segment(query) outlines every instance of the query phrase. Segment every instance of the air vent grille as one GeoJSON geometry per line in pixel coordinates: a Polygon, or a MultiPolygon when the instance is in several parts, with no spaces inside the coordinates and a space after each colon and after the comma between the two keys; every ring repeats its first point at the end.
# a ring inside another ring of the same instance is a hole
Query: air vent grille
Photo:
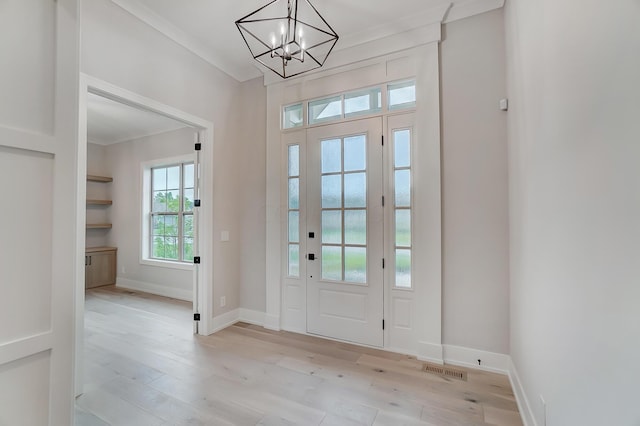
{"type": "Polygon", "coordinates": [[[427,363],[423,363],[422,371],[446,377],[448,377],[460,380],[467,381],[467,375],[465,371],[454,369],[446,366],[442,366],[434,364],[427,363]]]}

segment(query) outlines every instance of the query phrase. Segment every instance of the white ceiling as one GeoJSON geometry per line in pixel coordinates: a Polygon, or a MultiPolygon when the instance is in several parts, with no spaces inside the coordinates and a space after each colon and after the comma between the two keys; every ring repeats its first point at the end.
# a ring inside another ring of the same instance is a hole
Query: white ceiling
{"type": "MultiPolygon", "coordinates": [[[[236,79],[242,81],[262,76],[262,71],[256,65],[235,25],[236,20],[267,4],[271,0],[191,0],[187,1],[167,0],[111,0],[117,4],[236,79]]],[[[434,17],[439,20],[446,10],[445,21],[458,19],[500,7],[504,4],[504,0],[311,0],[314,5],[340,37],[335,49],[342,49],[403,32],[434,22],[434,17]]]]}
{"type": "Polygon", "coordinates": [[[157,134],[186,127],[185,124],[153,112],[139,109],[93,94],[89,92],[87,103],[87,134],[88,142],[103,145],[108,145],[157,134]]]}
{"type": "MultiPolygon", "coordinates": [[[[252,58],[234,22],[272,0],[191,0],[187,1],[167,0],[110,0],[240,82],[262,76],[266,69],[260,68],[252,58]]],[[[448,22],[502,7],[505,0],[310,0],[340,37],[334,51],[345,49],[441,21],[448,22]]],[[[184,124],[152,112],[137,109],[94,94],[88,94],[88,140],[93,143],[108,145],[186,127],[184,124]]]]}

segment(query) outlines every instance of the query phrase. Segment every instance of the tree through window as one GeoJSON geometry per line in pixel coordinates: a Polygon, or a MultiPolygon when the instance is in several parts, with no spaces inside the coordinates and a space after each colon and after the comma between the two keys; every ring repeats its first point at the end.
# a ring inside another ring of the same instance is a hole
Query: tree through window
{"type": "Polygon", "coordinates": [[[181,163],[169,166],[155,167],[151,169],[151,212],[150,217],[152,230],[150,238],[151,257],[155,259],[189,262],[193,262],[193,213],[194,191],[194,163],[181,163]]]}

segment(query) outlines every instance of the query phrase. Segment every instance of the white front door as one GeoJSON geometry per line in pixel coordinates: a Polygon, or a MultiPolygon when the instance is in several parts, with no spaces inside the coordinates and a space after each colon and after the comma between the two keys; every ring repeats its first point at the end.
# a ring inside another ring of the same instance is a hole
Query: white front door
{"type": "Polygon", "coordinates": [[[77,132],[78,114],[79,36],[77,0],[2,0],[0,6],[0,177],[2,183],[0,233],[0,425],[73,425],[73,395],[74,303],[75,283],[82,269],[79,243],[85,236],[78,233],[78,214],[85,206],[78,206],[77,182],[78,154],[77,132]]]}
{"type": "Polygon", "coordinates": [[[307,135],[307,236],[306,270],[307,274],[307,331],[314,334],[379,347],[383,346],[383,228],[382,121],[380,117],[308,129],[307,135]]]}

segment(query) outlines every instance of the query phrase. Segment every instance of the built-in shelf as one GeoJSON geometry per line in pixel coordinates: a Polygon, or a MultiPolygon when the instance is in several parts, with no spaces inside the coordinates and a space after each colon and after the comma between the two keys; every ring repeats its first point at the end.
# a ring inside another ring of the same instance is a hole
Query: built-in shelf
{"type": "Polygon", "coordinates": [[[108,229],[112,228],[112,224],[110,223],[102,223],[100,224],[86,224],[86,229],[108,229]]]}
{"type": "Polygon", "coordinates": [[[86,202],[87,205],[112,205],[112,200],[105,200],[91,199],[87,199],[86,202]]]}
{"type": "Polygon", "coordinates": [[[95,175],[87,175],[87,181],[96,182],[108,183],[113,181],[113,179],[112,177],[108,177],[95,175]]]}
{"type": "MultiPolygon", "coordinates": [[[[113,204],[112,200],[98,199],[86,199],[86,206],[109,206],[113,204]]],[[[105,176],[93,175],[87,174],[87,181],[89,182],[108,183],[113,182],[113,178],[105,176]]],[[[93,229],[112,229],[112,223],[86,223],[86,230],[93,229]]]]}
{"type": "Polygon", "coordinates": [[[113,251],[118,249],[116,247],[102,246],[100,247],[86,247],[85,252],[88,253],[94,253],[108,251],[113,251]]]}

